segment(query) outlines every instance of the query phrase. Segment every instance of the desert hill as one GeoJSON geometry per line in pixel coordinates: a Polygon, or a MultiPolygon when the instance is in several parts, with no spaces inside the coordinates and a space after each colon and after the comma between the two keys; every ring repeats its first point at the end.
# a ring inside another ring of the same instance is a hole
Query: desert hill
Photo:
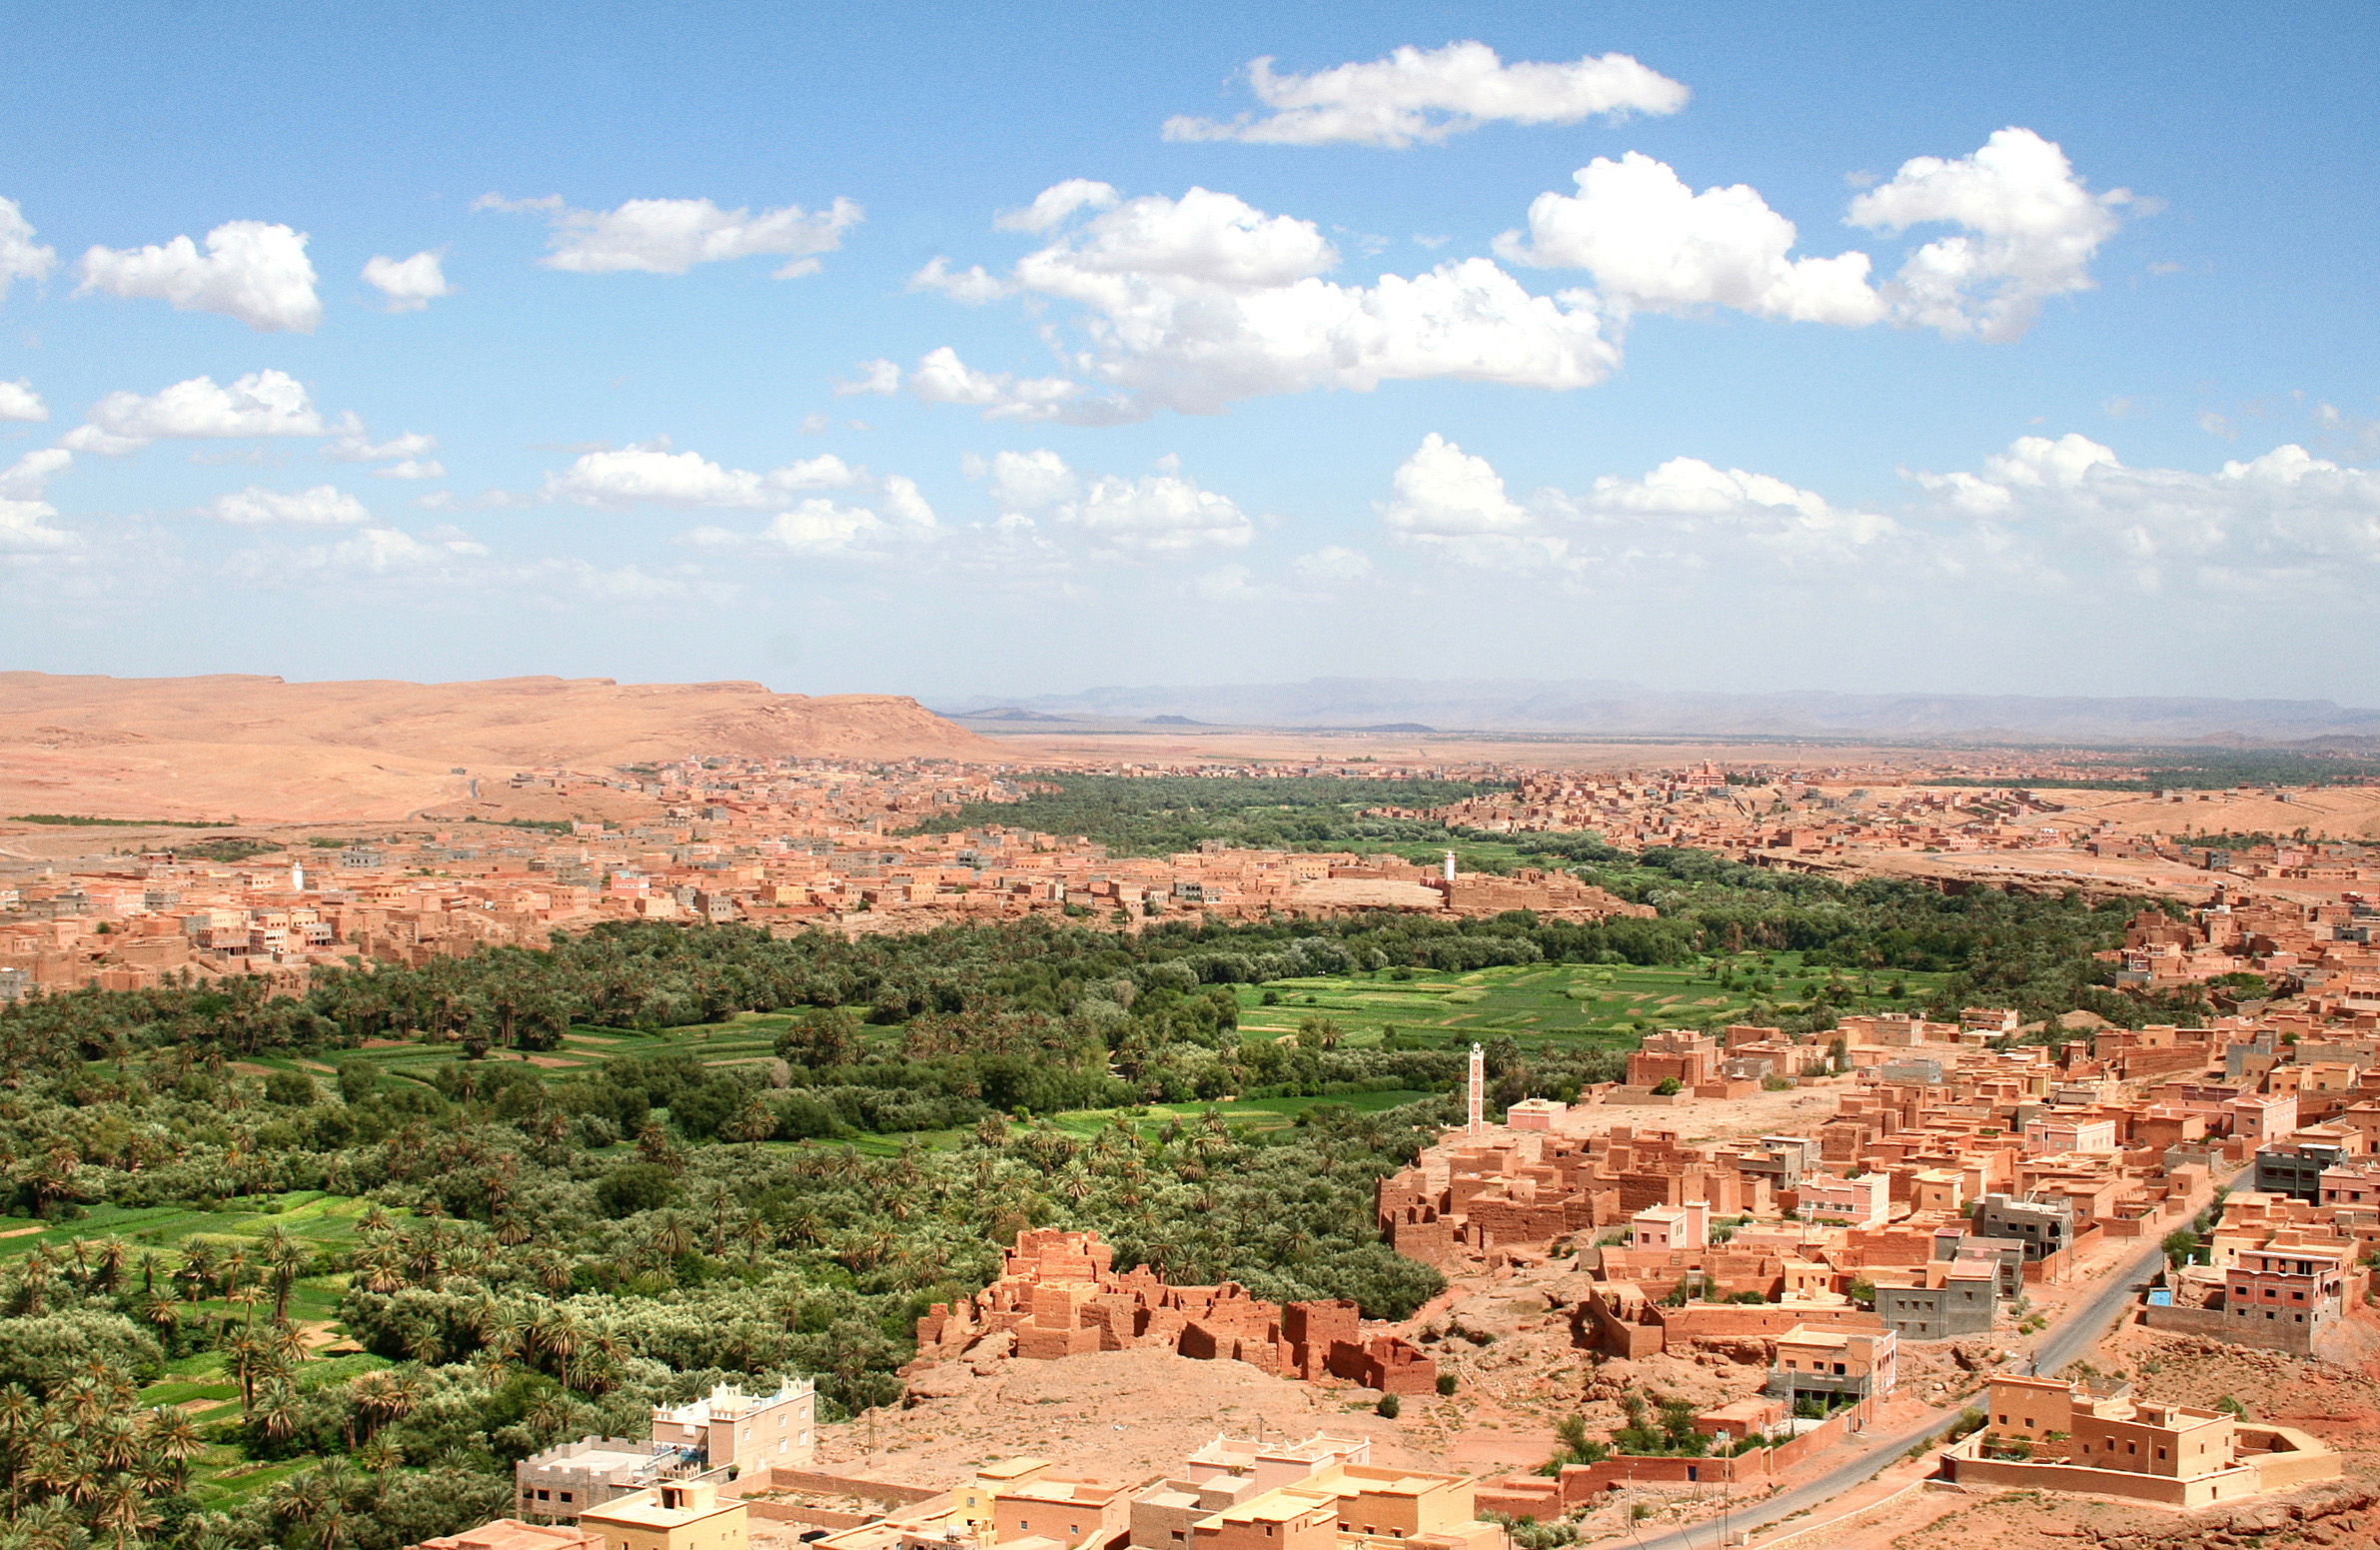
{"type": "Polygon", "coordinates": [[[391,818],[472,798],[472,781],[545,766],[584,770],[692,757],[979,758],[997,747],[897,696],[779,696],[759,684],[625,685],[602,679],[527,678],[436,686],[388,680],[291,684],[275,677],[228,675],[171,679],[126,679],[0,672],[0,814],[40,811],[167,818],[391,818]]]}

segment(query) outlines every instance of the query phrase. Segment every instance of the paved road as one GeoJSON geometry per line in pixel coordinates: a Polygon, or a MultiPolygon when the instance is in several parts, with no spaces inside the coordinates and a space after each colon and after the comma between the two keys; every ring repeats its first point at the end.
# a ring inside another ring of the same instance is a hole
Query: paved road
{"type": "Polygon", "coordinates": [[[2163,1254],[2160,1243],[2154,1242],[2108,1277],[2108,1283],[2086,1303],[2066,1316],[2035,1349],[2031,1369],[2035,1375],[2052,1376],[2095,1342],[2115,1318],[2120,1308],[2139,1294],[2163,1254]]]}
{"type": "MultiPolygon", "coordinates": [[[[1737,1510],[1724,1519],[1627,1542],[1634,1550],[1717,1550],[1726,1534],[1742,1535],[1818,1505],[1869,1478],[1921,1441],[1929,1439],[1957,1420],[1963,1405],[1935,1409],[1923,1418],[1877,1440],[1863,1452],[1812,1481],[1737,1510]]],[[[2163,1252],[2154,1242],[2133,1259],[2110,1274],[2103,1289],[2059,1320],[2038,1346],[2030,1371],[2051,1376],[2096,1341],[2138,1291],[2163,1252]]]]}

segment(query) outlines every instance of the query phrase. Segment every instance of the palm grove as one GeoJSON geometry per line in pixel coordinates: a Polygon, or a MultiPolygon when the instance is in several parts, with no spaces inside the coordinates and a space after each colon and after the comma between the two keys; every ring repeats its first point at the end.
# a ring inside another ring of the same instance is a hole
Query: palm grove
{"type": "MultiPolygon", "coordinates": [[[[1661,917],[1574,925],[1517,914],[1465,923],[1380,915],[1239,926],[1167,924],[1134,936],[1047,920],[892,936],[775,938],[739,927],[613,926],[529,949],[325,974],[305,996],[271,998],[248,982],[47,997],[0,1009],[0,1160],[16,1213],[64,1225],[0,1268],[0,1464],[9,1506],[0,1546],[395,1547],[505,1513],[512,1461],[561,1439],[640,1430],[643,1408],[748,1375],[813,1374],[832,1414],[896,1400],[915,1315],[992,1277],[1000,1245],[1028,1224],[1089,1226],[1175,1282],[1237,1279],[1267,1298],[1354,1297],[1371,1316],[1403,1316],[1440,1288],[1437,1272],[1389,1252],[1372,1227],[1373,1183],[1414,1156],[1453,1111],[1443,1096],[1373,1113],[1324,1100],[1271,1132],[1129,1106],[1258,1095],[1452,1090],[1463,1056],[1437,1039],[1242,1041],[1231,986],[1305,975],[1558,962],[1678,963],[1749,946],[1795,949],[1804,964],[1949,972],[1943,1002],[1983,995],[2040,1014],[2086,1004],[2120,1018],[2145,1012],[2104,988],[2089,953],[2117,938],[2125,910],[2080,902],[1779,878],[1687,851],[1599,859],[1593,878],[1660,907],[1661,917]],[[712,1067],[669,1045],[566,1072],[487,1055],[552,1048],[573,1025],[658,1031],[754,1010],[788,1011],[772,1063],[712,1067]],[[326,1239],[269,1226],[260,1237],[73,1235],[73,1221],[103,1207],[270,1211],[300,1190],[354,1203],[352,1229],[326,1239]],[[202,1370],[237,1388],[236,1410],[203,1424],[171,1400],[174,1374],[202,1370]],[[394,1075],[355,1051],[389,1038],[451,1047],[422,1077],[394,1075]],[[240,1073],[243,1056],[313,1055],[331,1075],[240,1073]],[[327,1320],[298,1316],[314,1297],[360,1354],[324,1358],[327,1320]],[[1048,1115],[1122,1108],[1103,1125],[1054,1125],[1048,1115]]],[[[1497,1103],[1615,1077],[1623,1054],[1612,1043],[1516,1044],[1490,1046],[1497,1103]]],[[[1815,1002],[1773,1010],[1820,1026],[1831,1010],[1815,1002]]]]}

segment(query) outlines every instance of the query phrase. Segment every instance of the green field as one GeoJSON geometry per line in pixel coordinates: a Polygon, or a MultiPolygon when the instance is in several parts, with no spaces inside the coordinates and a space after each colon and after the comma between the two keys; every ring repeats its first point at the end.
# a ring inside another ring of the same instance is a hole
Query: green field
{"type": "MultiPolygon", "coordinates": [[[[155,1276],[163,1285],[181,1261],[181,1249],[200,1241],[215,1249],[256,1251],[276,1226],[325,1254],[341,1255],[358,1240],[357,1223],[370,1208],[369,1201],[312,1191],[244,1198],[238,1208],[210,1211],[181,1205],[131,1208],[100,1204],[63,1223],[0,1215],[0,1263],[44,1247],[62,1263],[99,1259],[104,1240],[120,1239],[129,1249],[122,1275],[133,1284],[155,1276]]],[[[241,1443],[242,1404],[222,1351],[206,1351],[168,1362],[160,1375],[139,1391],[140,1406],[182,1408],[202,1430],[207,1450],[191,1461],[190,1491],[203,1508],[217,1510],[306,1466],[310,1460],[254,1461],[241,1443]]],[[[341,1341],[336,1319],[346,1280],[344,1272],[299,1277],[291,1288],[286,1312],[295,1325],[317,1329],[314,1353],[296,1364],[294,1375],[299,1390],[345,1381],[360,1372],[393,1365],[341,1341]]],[[[184,1325],[268,1324],[272,1309],[269,1297],[251,1305],[216,1297],[179,1303],[184,1325]]]]}
{"type": "MultiPolygon", "coordinates": [[[[725,1022],[677,1027],[655,1032],[574,1025],[558,1049],[526,1057],[538,1069],[562,1072],[585,1071],[620,1055],[647,1055],[669,1050],[687,1050],[707,1066],[757,1063],[772,1059],[775,1035],[795,1017],[787,1012],[743,1013],[725,1022]]],[[[365,1061],[380,1068],[384,1074],[427,1079],[434,1070],[464,1058],[458,1044],[382,1040],[354,1048],[328,1051],[319,1058],[263,1055],[239,1063],[253,1073],[275,1070],[299,1070],[321,1079],[333,1074],[332,1062],[365,1061]]],[[[520,1063],[525,1056],[513,1050],[492,1051],[489,1060],[520,1063]]]]}
{"type": "Polygon", "coordinates": [[[1289,1036],[1310,1018],[1325,1017],[1340,1025],[1343,1042],[1352,1047],[1378,1042],[1383,1027],[1395,1027],[1402,1039],[1431,1035],[1457,1042],[1508,1035],[1526,1047],[1568,1044],[1631,1046],[1646,1032],[1672,1026],[1715,1026],[1748,1019],[1760,1002],[1785,1013],[1799,1012],[1832,977],[1852,994],[1840,1011],[1890,1010],[1915,1003],[1947,977],[1939,974],[1846,972],[1803,967],[1797,953],[1751,953],[1679,966],[1549,964],[1497,967],[1470,972],[1395,970],[1283,980],[1262,986],[1239,986],[1242,1036],[1289,1036]]]}

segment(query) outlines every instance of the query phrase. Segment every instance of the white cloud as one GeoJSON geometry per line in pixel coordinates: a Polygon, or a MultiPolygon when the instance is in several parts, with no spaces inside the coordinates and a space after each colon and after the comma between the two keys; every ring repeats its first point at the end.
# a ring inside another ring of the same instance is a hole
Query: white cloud
{"type": "Polygon", "coordinates": [[[74,535],[50,524],[57,515],[55,508],[44,502],[0,499],[0,553],[27,553],[67,548],[76,542],[74,535]]]}
{"type": "Polygon", "coordinates": [[[474,209],[543,212],[549,220],[551,253],[539,262],[548,268],[583,273],[640,272],[680,275],[698,264],[762,255],[794,257],[774,272],[775,278],[793,278],[817,272],[817,255],[839,249],[845,232],[864,218],[859,205],[839,197],[825,210],[812,212],[795,205],[755,212],[745,207],[725,211],[708,199],[633,199],[607,211],[569,208],[559,196],[517,201],[490,194],[475,202],[474,209]]]}
{"type": "Polygon", "coordinates": [[[52,447],[27,453],[0,472],[0,553],[29,553],[67,548],[77,542],[71,533],[49,525],[58,512],[41,498],[49,480],[66,470],[72,463],[72,453],[52,447]]]}
{"type": "Polygon", "coordinates": [[[1433,435],[1397,470],[1380,518],[1394,542],[1502,577],[1534,573],[1567,588],[1613,584],[1739,589],[1747,596],[1789,584],[1854,612],[1882,595],[1920,596],[1943,587],[2073,595],[2081,588],[2187,595],[2220,604],[2243,598],[2360,601],[2380,580],[2380,471],[2343,466],[2292,444],[2209,471],[2127,467],[2110,448],[2078,434],[2021,437],[1968,473],[1905,473],[1912,499],[1890,513],[1834,503],[1785,479],[1677,457],[1641,475],[1597,477],[1575,493],[1549,487],[1516,498],[1494,466],[1433,435]]]}
{"type": "Polygon", "coordinates": [[[77,296],[97,291],[121,297],[166,300],[177,310],[214,312],[240,320],[256,330],[311,333],[321,321],[321,306],[315,290],[316,274],[306,254],[308,236],[285,225],[233,220],[208,233],[204,255],[188,236],[176,236],[167,243],[129,250],[91,247],[79,262],[77,296]]]}
{"type": "Polygon", "coordinates": [[[1820,497],[1768,475],[1718,468],[1695,458],[1675,458],[1640,477],[1601,476],[1581,495],[1548,488],[1518,502],[1490,463],[1432,433],[1392,477],[1393,499],[1380,508],[1384,524],[1398,541],[1445,554],[1463,564],[1494,569],[1553,567],[1576,577],[1619,569],[1671,574],[1752,563],[1765,567],[1846,562],[1900,536],[1902,527],[1887,516],[1834,508],[1820,497]]]}
{"type": "Polygon", "coordinates": [[[1202,546],[1245,547],[1254,535],[1253,524],[1234,502],[1178,475],[1160,474],[1130,480],[1109,476],[1093,480],[1081,499],[1057,505],[1052,514],[1059,523],[1075,526],[1097,542],[1135,551],[1170,552],[1202,546]]]}
{"type": "Polygon", "coordinates": [[[310,558],[319,568],[337,570],[360,570],[376,573],[424,571],[488,556],[487,546],[460,537],[425,539],[390,527],[365,527],[340,544],[312,552],[310,558]]]}
{"type": "Polygon", "coordinates": [[[1164,278],[1234,290],[1278,288],[1337,267],[1340,256],[1312,222],[1292,217],[1268,215],[1230,194],[1194,187],[1177,200],[1156,196],[1134,199],[1091,221],[1076,241],[1029,257],[1018,269],[1023,277],[1039,272],[1073,286],[1086,285],[1091,277],[1164,278]]]}
{"type": "Polygon", "coordinates": [[[91,410],[87,423],[61,440],[61,446],[112,456],[134,451],[162,438],[314,437],[358,433],[351,416],[329,425],[312,403],[305,385],[279,371],[269,370],[245,375],[225,387],[204,376],[177,383],[148,398],[123,390],[109,395],[91,410]]]}
{"type": "Polygon", "coordinates": [[[864,508],[839,506],[826,498],[811,498],[790,511],[777,515],[762,532],[762,541],[795,554],[822,556],[847,556],[860,552],[887,526],[875,512],[864,508]]]}
{"type": "Polygon", "coordinates": [[[2027,332],[2046,297],[2090,288],[2089,262],[2117,224],[2116,210],[2132,197],[2122,189],[2094,196],[2073,173],[2061,150],[2028,130],[2000,130],[1972,157],[1951,161],[1921,156],[1904,164],[1896,176],[1851,200],[1850,224],[1895,234],[1914,226],[1945,223],[1965,230],[1916,247],[1889,281],[1875,285],[1867,253],[1795,257],[1796,228],[1748,186],[1714,187],[1696,194],[1668,165],[1638,153],[1595,160],[1575,174],[1576,194],[1542,194],[1531,205],[1527,236],[1508,232],[1495,244],[1499,255],[1515,262],[1588,271],[1613,311],[1689,312],[1718,305],[1783,320],[1860,326],[1882,321],[2000,342],[2027,332]]]}
{"type": "Polygon", "coordinates": [[[443,255],[437,251],[423,251],[401,261],[377,255],[368,260],[360,277],[383,294],[385,312],[400,313],[425,310],[430,301],[454,294],[443,272],[443,255]]]}
{"type": "Polygon", "coordinates": [[[910,392],[924,402],[982,408],[985,419],[1042,420],[1060,418],[1082,393],[1081,385],[1061,378],[1017,378],[1010,374],[982,372],[967,366],[950,347],[939,347],[921,358],[908,377],[910,392]]]}
{"type": "Polygon", "coordinates": [[[407,459],[392,465],[374,470],[374,477],[401,480],[425,480],[443,478],[447,472],[442,464],[436,460],[407,459]]]}
{"type": "Polygon", "coordinates": [[[848,487],[866,478],[833,454],[797,461],[764,473],[725,468],[692,452],[672,452],[662,443],[584,454],[562,473],[548,475],[542,495],[546,500],[616,509],[649,504],[673,506],[762,509],[780,503],[788,493],[808,489],[848,487]]]}
{"type": "Polygon", "coordinates": [[[1007,281],[1022,291],[1075,303],[1084,347],[1069,354],[1077,377],[1020,379],[967,367],[948,347],[929,353],[910,377],[910,390],[926,401],[981,407],[987,417],[1100,424],[1145,417],[1159,409],[1211,414],[1242,398],[1328,388],[1367,392],[1386,381],[1449,378],[1558,389],[1591,386],[1616,366],[1619,351],[1602,333],[1593,297],[1582,290],[1536,297],[1486,258],[1449,263],[1416,277],[1385,275],[1368,287],[1323,279],[1340,256],[1312,222],[1262,212],[1231,195],[1194,187],[1178,200],[1154,196],[1124,202],[1079,224],[1020,261],[1007,281]]]}
{"type": "Polygon", "coordinates": [[[1044,190],[1024,209],[1001,212],[993,221],[995,229],[1039,234],[1050,230],[1083,209],[1109,209],[1119,201],[1118,190],[1105,182],[1076,178],[1063,181],[1044,190]]]}
{"type": "Polygon", "coordinates": [[[937,518],[914,481],[904,476],[887,474],[878,481],[877,508],[891,521],[916,529],[926,529],[936,526],[937,518]]]}
{"type": "Polygon", "coordinates": [[[1235,503],[1180,474],[1177,458],[1160,459],[1159,472],[1136,480],[1100,475],[1086,481],[1053,452],[1042,450],[1026,454],[1002,452],[990,460],[969,459],[968,473],[991,480],[991,495],[1006,517],[1042,516],[1057,527],[1080,533],[1098,547],[1115,552],[1150,553],[1178,552],[1202,546],[1245,547],[1254,535],[1254,524],[1235,503]]]}
{"type": "Polygon", "coordinates": [[[834,384],[833,391],[837,397],[866,395],[889,396],[898,393],[901,381],[901,372],[896,363],[882,358],[860,363],[856,369],[859,375],[853,380],[834,384]]]}
{"type": "Polygon", "coordinates": [[[296,492],[278,492],[254,486],[218,497],[207,510],[220,521],[245,526],[258,526],[279,524],[314,527],[356,526],[370,522],[371,514],[360,501],[328,484],[296,492]]]}
{"type": "Polygon", "coordinates": [[[1395,535],[1420,540],[1464,538],[1479,535],[1520,535],[1532,526],[1531,515],[1509,496],[1503,479],[1486,459],[1468,454],[1438,434],[1432,432],[1392,476],[1394,499],[1383,511],[1383,520],[1395,535]]]}
{"type": "Polygon", "coordinates": [[[1590,55],[1568,63],[1517,62],[1507,66],[1487,44],[1465,40],[1430,51],[1405,45],[1379,61],[1346,64],[1304,75],[1275,73],[1271,58],[1258,58],[1249,67],[1250,88],[1270,113],[1223,122],[1188,116],[1171,117],[1163,127],[1165,139],[1181,141],[1231,140],[1286,145],[1356,144],[1390,148],[1437,142],[1491,123],[1574,124],[1597,115],[1618,119],[1632,112],[1676,113],[1689,99],[1688,89],[1623,54],[1590,55]]]}
{"type": "Polygon", "coordinates": [[[1905,162],[1891,180],[1853,199],[1848,219],[1856,225],[1889,233],[1938,222],[1963,227],[1966,233],[1928,242],[1908,258],[1883,293],[1895,320],[1992,341],[2013,340],[2029,330],[2046,298],[2092,288],[2089,265],[2100,245],[2118,229],[2118,209],[2133,197],[2122,188],[2094,196],[2074,173],[2061,148],[2027,129],[2009,127],[1994,133],[1973,156],[1952,160],[1921,156],[1905,162]]]}
{"type": "Polygon", "coordinates": [[[343,436],[324,449],[325,456],[335,461],[355,463],[417,458],[436,450],[438,443],[434,436],[409,432],[377,444],[367,436],[359,432],[343,436]]]}
{"type": "Polygon", "coordinates": [[[1080,490],[1080,480],[1057,453],[1045,449],[1026,453],[1003,451],[986,460],[969,456],[964,469],[973,478],[990,477],[992,499],[1002,512],[1031,512],[1073,498],[1080,490]]]}
{"type": "Polygon", "coordinates": [[[13,282],[20,279],[38,281],[45,277],[55,262],[55,250],[34,242],[35,230],[25,218],[19,205],[11,199],[0,198],[0,301],[5,301],[13,282]]]}
{"type": "Polygon", "coordinates": [[[1342,546],[1327,546],[1321,549],[1295,558],[1289,566],[1293,574],[1306,583],[1323,586],[1355,584],[1369,579],[1375,570],[1368,555],[1342,546]]]}
{"type": "Polygon", "coordinates": [[[749,534],[718,527],[697,528],[684,535],[681,541],[701,549],[749,552],[773,551],[807,557],[879,561],[929,542],[939,536],[936,516],[911,479],[889,474],[878,481],[876,493],[868,503],[814,496],[778,513],[759,532],[749,534]]]}
{"type": "Polygon", "coordinates": [[[0,380],[0,421],[41,422],[49,419],[49,409],[33,389],[29,379],[19,379],[14,381],[0,380]]]}
{"type": "Polygon", "coordinates": [[[1011,288],[978,265],[961,272],[952,272],[946,258],[936,257],[910,277],[907,289],[937,291],[953,300],[966,305],[979,305],[1011,295],[1011,288]]]}
{"type": "Polygon", "coordinates": [[[2070,433],[2060,438],[2022,437],[1974,473],[1911,476],[1913,483],[1938,499],[1946,510],[2012,543],[2028,546],[2053,561],[2084,570],[2104,565],[2143,589],[2285,587],[2362,596],[2380,576],[2380,471],[2345,467],[2287,443],[2253,459],[2227,462],[2214,472],[2127,467],[2110,448],[2070,433]]]}
{"type": "Polygon", "coordinates": [[[71,451],[59,448],[33,450],[18,458],[14,464],[0,470],[0,498],[32,500],[41,496],[49,481],[68,469],[74,460],[71,451]]]}
{"type": "Polygon", "coordinates": [[[1575,174],[1576,195],[1541,194],[1530,207],[1528,242],[1509,232],[1496,245],[1501,256],[1519,263],[1588,270],[1607,300],[1619,307],[1678,313],[1718,305],[1787,320],[1861,326],[1882,317],[1882,301],[1867,283],[1869,257],[1856,251],[1831,258],[1788,258],[1796,236],[1793,224],[1771,209],[1755,190],[1743,185],[1693,192],[1668,165],[1632,151],[1617,161],[1598,158],[1575,174]]]}

